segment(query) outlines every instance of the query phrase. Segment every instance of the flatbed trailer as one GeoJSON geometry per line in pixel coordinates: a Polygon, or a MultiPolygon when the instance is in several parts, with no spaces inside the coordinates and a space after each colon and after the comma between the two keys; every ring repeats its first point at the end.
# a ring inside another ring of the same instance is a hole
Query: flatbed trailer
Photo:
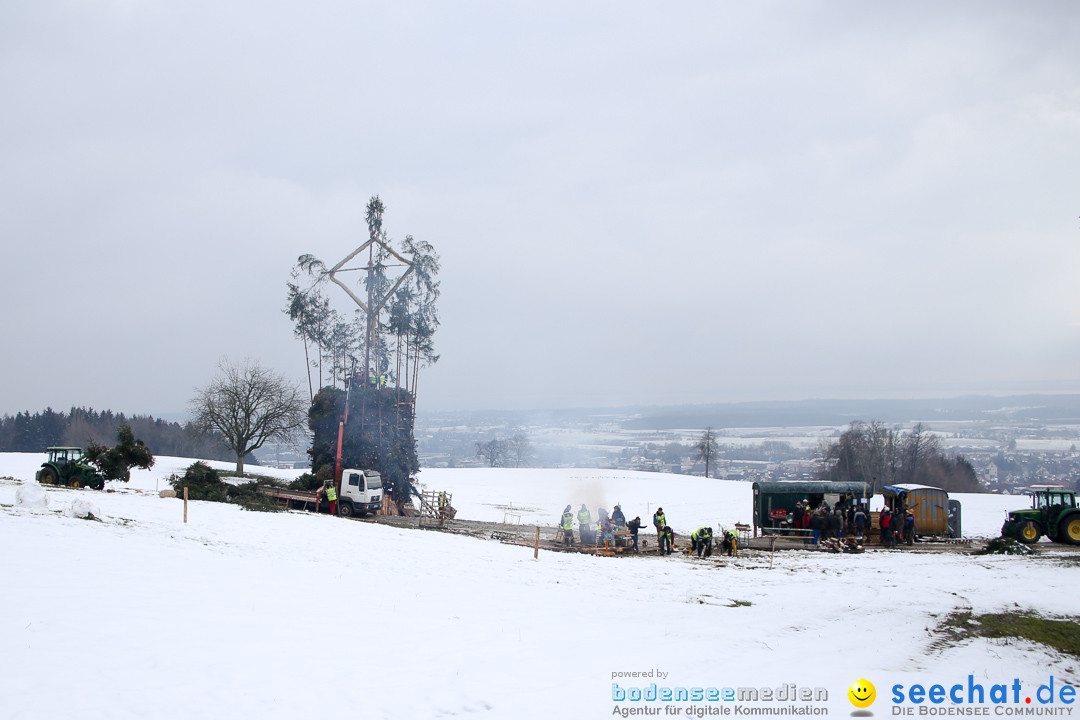
{"type": "MultiPolygon", "coordinates": [[[[301,505],[298,509],[317,511],[319,510],[319,496],[317,492],[286,489],[271,486],[261,485],[256,489],[260,493],[275,498],[288,507],[294,507],[294,503],[301,505]]],[[[326,509],[330,508],[327,502],[326,509]]]]}

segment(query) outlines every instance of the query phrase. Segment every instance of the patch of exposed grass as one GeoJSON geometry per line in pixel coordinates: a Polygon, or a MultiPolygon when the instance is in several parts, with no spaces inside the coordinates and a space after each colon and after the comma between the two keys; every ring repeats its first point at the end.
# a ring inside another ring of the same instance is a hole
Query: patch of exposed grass
{"type": "Polygon", "coordinates": [[[1076,658],[1080,658],[1080,617],[1048,618],[1029,612],[1011,612],[975,615],[970,612],[964,611],[951,614],[944,620],[939,629],[949,640],[959,641],[975,637],[998,638],[1020,638],[1049,647],[1076,658]]]}
{"type": "Polygon", "coordinates": [[[752,605],[751,601],[732,600],[729,607],[747,607],[752,605]]]}

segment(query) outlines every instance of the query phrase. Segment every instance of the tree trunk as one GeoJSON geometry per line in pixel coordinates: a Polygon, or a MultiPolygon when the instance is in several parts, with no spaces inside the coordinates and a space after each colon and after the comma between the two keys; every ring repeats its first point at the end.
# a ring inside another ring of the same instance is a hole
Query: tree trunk
{"type": "Polygon", "coordinates": [[[244,470],[244,453],[238,453],[237,457],[236,468],[236,472],[238,476],[242,477],[244,470]]]}
{"type": "Polygon", "coordinates": [[[416,351],[414,357],[414,363],[411,387],[413,388],[414,400],[415,400],[416,389],[418,378],[418,373],[421,355],[420,343],[418,341],[416,345],[416,351]]]}
{"type": "Polygon", "coordinates": [[[305,334],[304,341],[305,359],[309,389],[309,401],[313,403],[313,397],[314,395],[312,385],[311,366],[309,356],[308,340],[305,334]]]}

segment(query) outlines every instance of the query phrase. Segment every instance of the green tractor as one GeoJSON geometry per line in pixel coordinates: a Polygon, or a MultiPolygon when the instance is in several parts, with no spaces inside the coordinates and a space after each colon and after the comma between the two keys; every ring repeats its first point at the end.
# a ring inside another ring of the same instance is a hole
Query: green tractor
{"type": "Polygon", "coordinates": [[[1031,509],[1010,511],[1001,531],[1002,536],[1014,538],[1022,543],[1032,544],[1038,541],[1041,536],[1046,535],[1050,540],[1080,546],[1080,510],[1077,506],[1075,492],[1058,486],[1031,486],[1029,493],[1032,499],[1031,509]]]}
{"type": "Polygon", "coordinates": [[[78,488],[84,486],[99,490],[104,488],[104,478],[92,467],[83,461],[84,453],[82,448],[74,447],[51,447],[47,449],[48,459],[37,473],[36,478],[41,484],[62,485],[78,488]]]}

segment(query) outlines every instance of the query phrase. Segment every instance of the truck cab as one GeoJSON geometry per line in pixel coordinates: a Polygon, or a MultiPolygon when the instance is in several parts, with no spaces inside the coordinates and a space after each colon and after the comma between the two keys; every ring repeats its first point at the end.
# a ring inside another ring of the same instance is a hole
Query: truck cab
{"type": "Polygon", "coordinates": [[[338,514],[344,517],[348,517],[376,512],[382,508],[382,498],[383,492],[380,474],[375,470],[345,469],[342,472],[338,505],[338,514]]]}

